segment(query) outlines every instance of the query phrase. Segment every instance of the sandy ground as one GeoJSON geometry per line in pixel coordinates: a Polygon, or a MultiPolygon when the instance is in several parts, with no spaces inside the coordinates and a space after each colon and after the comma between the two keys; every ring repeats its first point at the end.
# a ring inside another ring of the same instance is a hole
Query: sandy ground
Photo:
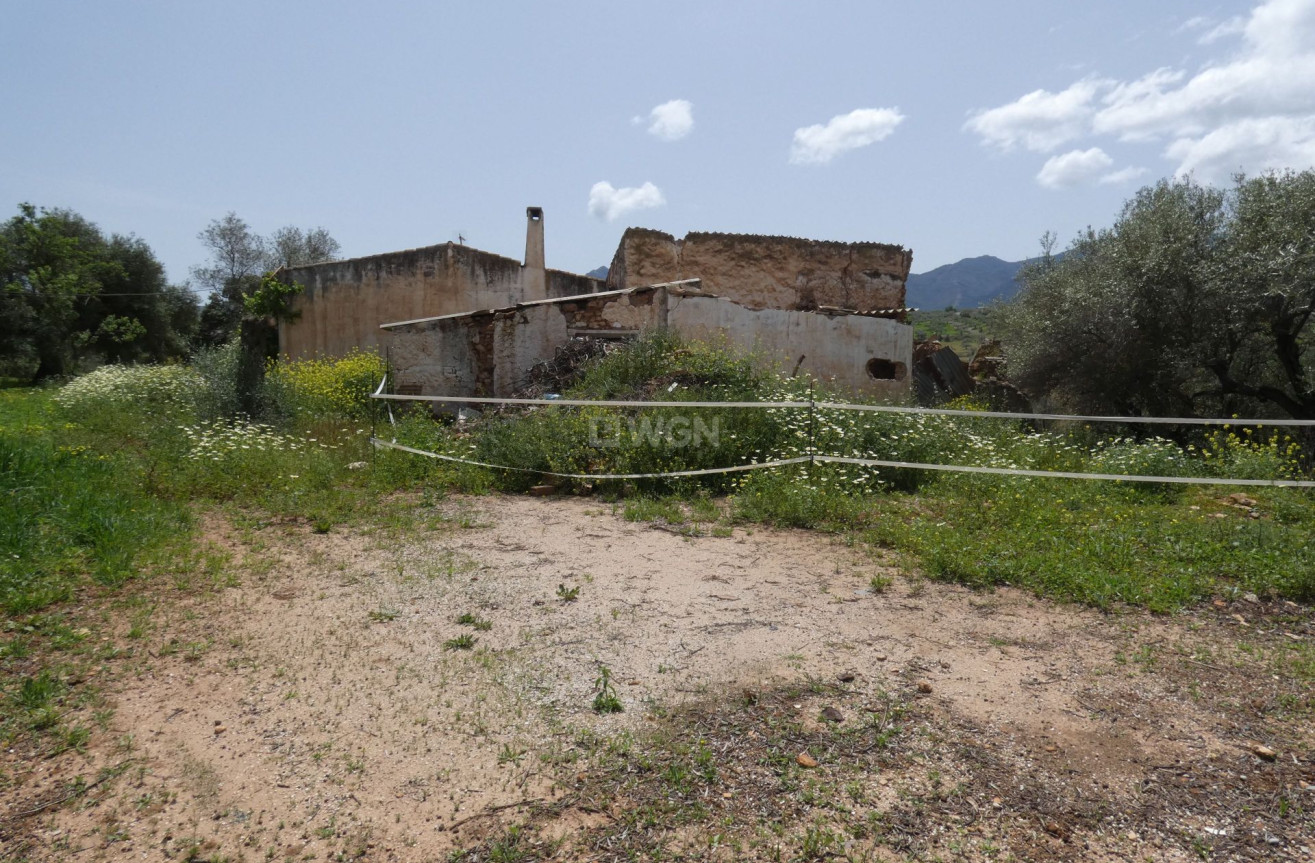
{"type": "MultiPolygon", "coordinates": [[[[848,711],[894,696],[916,705],[923,722],[973,739],[1030,781],[1052,780],[1113,810],[1140,804],[1153,783],[1210,769],[1244,777],[1283,768],[1273,781],[1298,804],[1299,820],[1273,827],[1227,807],[1103,822],[1099,830],[1036,822],[1025,858],[1196,859],[1184,830],[1208,843],[1233,836],[1228,853],[1312,860],[1315,793],[1309,718],[1290,722],[1292,683],[1268,672],[1262,655],[1237,645],[1260,637],[1241,606],[1171,620],[1135,613],[1112,616],[1004,590],[986,594],[906,577],[878,553],[817,533],[736,527],[731,536],[686,536],[679,529],[626,522],[606,504],[576,498],[492,497],[449,500],[442,526],[405,540],[347,532],[315,534],[299,523],[240,530],[215,518],[210,534],[233,551],[239,583],[213,594],[160,601],[142,638],[128,639],[126,620],[115,636],[125,649],[108,689],[114,716],[83,753],[16,766],[19,781],[0,797],[6,842],[36,860],[313,859],[432,860],[482,838],[495,824],[519,816],[523,802],[564,799],[582,779],[589,739],[641,734],[685,709],[748,700],[804,683],[846,681],[828,700],[848,711]],[[625,712],[600,717],[590,708],[601,668],[607,667],[625,712]],[[63,804],[31,811],[62,796],[73,774],[94,779],[104,767],[120,768],[113,777],[63,804]],[[487,630],[457,623],[463,613],[489,622],[487,630]],[[1256,755],[1258,744],[1277,753],[1273,764],[1256,755]],[[466,650],[452,642],[465,634],[475,639],[466,650]],[[874,593],[873,576],[891,585],[874,593]]],[[[965,767],[961,777],[986,810],[1008,806],[1009,788],[988,788],[965,767]]],[[[558,815],[558,835],[587,825],[578,808],[558,815]]],[[[1287,623],[1265,637],[1307,638],[1287,623]]]]}

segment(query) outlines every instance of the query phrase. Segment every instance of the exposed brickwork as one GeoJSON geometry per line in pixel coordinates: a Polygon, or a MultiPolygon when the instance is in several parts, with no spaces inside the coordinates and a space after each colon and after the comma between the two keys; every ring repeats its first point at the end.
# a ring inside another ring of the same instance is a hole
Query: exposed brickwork
{"type": "Polygon", "coordinates": [[[616,289],[688,278],[700,278],[707,293],[725,297],[751,309],[814,310],[821,306],[833,306],[864,311],[902,307],[905,302],[905,284],[912,261],[912,252],[900,246],[880,243],[848,243],[788,237],[695,232],[680,240],[664,232],[632,227],[624,234],[609,271],[608,288],[616,289]]]}

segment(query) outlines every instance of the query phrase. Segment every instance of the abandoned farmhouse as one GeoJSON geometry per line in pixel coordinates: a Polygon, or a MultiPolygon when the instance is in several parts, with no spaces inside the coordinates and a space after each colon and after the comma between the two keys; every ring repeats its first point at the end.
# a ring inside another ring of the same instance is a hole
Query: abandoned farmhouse
{"type": "Polygon", "coordinates": [[[905,285],[913,254],[900,246],[876,243],[846,243],[751,235],[692,233],[679,240],[666,233],[638,228],[625,230],[605,280],[545,268],[544,211],[528,207],[524,262],[452,243],[282,270],[281,277],[305,286],[293,303],[294,318],[279,325],[280,350],[294,358],[343,354],[355,347],[376,349],[388,356],[399,388],[425,395],[512,396],[531,367],[550,358],[573,338],[625,339],[651,328],[669,328],[690,339],[722,338],[775,359],[786,369],[806,371],[856,393],[895,397],[908,391],[913,348],[912,329],[906,322],[905,285]]]}

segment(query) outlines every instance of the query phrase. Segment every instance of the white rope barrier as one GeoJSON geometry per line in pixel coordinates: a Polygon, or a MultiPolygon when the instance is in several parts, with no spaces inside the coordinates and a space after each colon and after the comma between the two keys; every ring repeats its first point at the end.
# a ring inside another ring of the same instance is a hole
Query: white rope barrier
{"type": "Polygon", "coordinates": [[[417,401],[447,403],[515,405],[574,406],[626,407],[731,408],[809,408],[811,403],[806,401],[787,401],[773,402],[751,401],[736,402],[724,401],[664,401],[568,399],[500,398],[382,394],[376,393],[373,398],[401,401],[417,401]]]}
{"type": "MultiPolygon", "coordinates": [[[[377,448],[388,448],[449,462],[497,470],[516,471],[569,479],[592,480],[654,479],[725,474],[806,463],[824,463],[1007,476],[1196,485],[1252,486],[1296,488],[1315,488],[1315,481],[1208,477],[1184,477],[1091,473],[910,462],[817,454],[729,467],[650,473],[602,474],[565,473],[487,463],[423,450],[372,436],[369,441],[377,448]]],[[[827,402],[747,402],[663,401],[497,398],[453,396],[394,395],[383,393],[386,376],[371,397],[382,400],[417,401],[452,403],[570,406],[701,408],[710,407],[743,408],[815,408],[929,415],[1092,422],[1242,426],[1315,426],[1315,420],[1124,417],[1021,413],[907,407],[827,402]]],[[[389,424],[396,425],[389,405],[389,424]]]]}
{"type": "Polygon", "coordinates": [[[810,408],[903,414],[1022,420],[1042,420],[1096,423],[1271,427],[1315,427],[1315,420],[1246,418],[1152,417],[1133,417],[989,411],[880,405],[819,401],[669,401],[511,398],[382,394],[382,387],[370,397],[382,400],[472,404],[516,405],[534,406],[706,408],[810,408]]]}
{"type": "Polygon", "coordinates": [[[807,456],[739,466],[652,473],[600,474],[583,474],[546,471],[535,469],[492,464],[426,451],[373,437],[369,441],[377,448],[389,448],[445,461],[482,467],[491,469],[524,472],[547,476],[587,480],[613,480],[682,477],[734,473],[808,462],[807,456]]]}
{"type": "Polygon", "coordinates": [[[814,405],[819,408],[874,412],[1011,419],[1027,419],[1103,423],[1224,426],[1267,426],[1308,427],[1315,426],[1315,420],[1285,419],[1260,419],[1173,417],[1130,417],[1006,412],[856,404],[817,401],[814,405]]]}

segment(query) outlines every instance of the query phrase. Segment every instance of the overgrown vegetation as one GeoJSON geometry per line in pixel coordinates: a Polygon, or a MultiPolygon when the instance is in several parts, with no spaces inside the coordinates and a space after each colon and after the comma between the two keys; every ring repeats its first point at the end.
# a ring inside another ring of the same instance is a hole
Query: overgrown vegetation
{"type": "MultiPolygon", "coordinates": [[[[368,393],[384,369],[373,354],[271,365],[259,399],[268,421],[233,415],[233,360],[220,350],[189,366],[104,367],[52,393],[6,391],[0,440],[0,479],[13,506],[5,507],[0,597],[9,613],[32,611],[72,596],[82,583],[115,584],[152,565],[152,557],[187,533],[190,500],[232,503],[326,525],[351,519],[372,489],[427,482],[473,490],[518,490],[542,481],[541,473],[641,473],[712,468],[822,454],[892,461],[1085,472],[1274,479],[1302,476],[1297,443],[1285,436],[1238,428],[1177,438],[1106,436],[1089,427],[1037,429],[1006,420],[793,408],[547,408],[491,414],[473,422],[441,423],[416,410],[404,415],[395,430],[404,443],[520,470],[452,466],[393,452],[380,453],[369,470],[346,470],[368,460],[368,393]]],[[[1270,488],[1239,495],[1231,488],[986,476],[818,462],[744,473],[597,483],[601,493],[657,502],[669,496],[703,506],[712,494],[729,494],[729,506],[698,516],[709,524],[740,521],[852,531],[909,553],[930,575],[978,585],[1013,584],[1098,605],[1126,602],[1167,610],[1232,588],[1305,600],[1315,597],[1315,554],[1309,544],[1315,511],[1309,491],[1270,488]]],[[[820,402],[829,396],[815,381],[785,377],[724,346],[683,343],[669,334],[654,334],[593,361],[569,396],[599,399],[820,402]]]]}
{"type": "MultiPolygon", "coordinates": [[[[710,494],[730,494],[730,520],[848,531],[903,552],[930,576],[983,587],[1010,584],[1103,607],[1126,603],[1167,611],[1225,592],[1253,592],[1309,601],[1315,598],[1315,501],[1309,491],[1277,487],[1239,492],[1233,487],[994,476],[816,462],[738,474],[596,483],[602,493],[632,498],[668,523],[683,520],[682,508],[661,501],[698,502],[710,494]]],[[[1126,428],[1107,433],[1086,425],[1036,428],[1017,421],[801,408],[723,409],[648,408],[635,410],[548,408],[494,414],[478,421],[442,425],[415,414],[400,423],[395,433],[412,446],[522,470],[452,469],[445,474],[457,486],[521,490],[542,481],[542,473],[635,473],[686,470],[822,455],[904,462],[1090,473],[1272,480],[1305,476],[1300,443],[1285,434],[1231,427],[1211,432],[1173,430],[1179,437],[1133,436],[1126,428]]],[[[724,347],[683,343],[668,334],[653,334],[593,362],[569,397],[676,400],[825,401],[830,395],[815,382],[782,376],[724,347]]],[[[584,482],[556,479],[564,487],[584,488],[584,482]]]]}
{"type": "Polygon", "coordinates": [[[191,502],[252,506],[271,513],[343,522],[369,500],[368,489],[381,476],[399,479],[401,472],[348,471],[346,465],[368,459],[368,409],[364,396],[369,380],[383,373],[379,358],[360,354],[336,362],[282,363],[264,396],[271,422],[232,415],[232,361],[212,353],[192,366],[105,366],[56,390],[0,390],[0,486],[7,499],[0,515],[0,601],[8,614],[24,614],[72,597],[87,584],[115,585],[143,571],[169,569],[171,555],[185,556],[192,515],[191,502]]]}
{"type": "Polygon", "coordinates": [[[198,513],[216,507],[249,524],[289,518],[323,533],[344,522],[398,523],[412,517],[412,507],[395,503],[385,493],[424,482],[426,475],[410,457],[369,451],[370,406],[364,397],[383,372],[379,357],[359,353],[338,361],[280,362],[259,394],[260,418],[236,414],[236,346],[205,352],[190,366],[104,366],[57,389],[0,389],[0,566],[0,696],[23,709],[0,711],[0,742],[28,741],[47,752],[79,745],[89,732],[62,719],[73,706],[96,701],[95,688],[66,682],[87,677],[84,667],[104,660],[102,639],[90,637],[98,621],[87,617],[88,599],[111,598],[136,577],[151,576],[172,589],[191,590],[229,582],[226,556],[197,535],[198,513]]]}
{"type": "Polygon", "coordinates": [[[1231,190],[1200,186],[1189,177],[1144,188],[1129,202],[1112,228],[1086,231],[1060,258],[1047,255],[1021,273],[1022,289],[1011,305],[1008,345],[1011,376],[1024,390],[1080,413],[1163,416],[1268,415],[1315,419],[1315,369],[1312,365],[1310,321],[1315,310],[1315,170],[1239,178],[1231,190]]]}
{"type": "Polygon", "coordinates": [[[978,348],[986,341],[999,338],[1002,333],[1002,311],[1007,307],[1001,303],[977,308],[914,311],[910,316],[909,322],[913,327],[915,340],[937,340],[950,347],[966,362],[971,360],[978,348]]]}

